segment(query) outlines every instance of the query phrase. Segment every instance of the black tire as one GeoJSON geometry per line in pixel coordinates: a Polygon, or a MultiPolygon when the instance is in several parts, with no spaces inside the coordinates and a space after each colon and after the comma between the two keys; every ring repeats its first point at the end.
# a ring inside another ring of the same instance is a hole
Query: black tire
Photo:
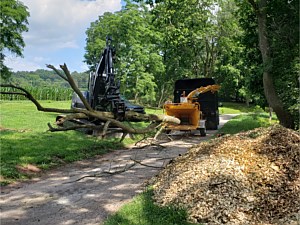
{"type": "Polygon", "coordinates": [[[171,132],[171,130],[166,130],[164,131],[166,134],[170,134],[171,132]]]}
{"type": "Polygon", "coordinates": [[[200,136],[205,137],[206,135],[206,130],[207,129],[203,128],[198,129],[200,130],[200,136]]]}

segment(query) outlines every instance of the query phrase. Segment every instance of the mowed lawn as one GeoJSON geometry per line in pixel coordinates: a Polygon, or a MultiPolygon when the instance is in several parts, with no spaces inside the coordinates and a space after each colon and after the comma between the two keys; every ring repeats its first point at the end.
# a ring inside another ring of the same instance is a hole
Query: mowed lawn
{"type": "MultiPolygon", "coordinates": [[[[47,122],[54,124],[57,113],[51,113],[39,112],[33,104],[29,101],[0,101],[1,118],[0,122],[1,160],[1,184],[6,184],[19,179],[25,179],[34,175],[37,169],[47,169],[61,164],[70,162],[95,156],[95,155],[102,154],[114,149],[121,149],[123,146],[118,139],[113,139],[101,140],[77,131],[59,132],[48,132],[47,122]],[[34,168],[33,171],[25,171],[29,168],[34,168]]],[[[58,102],[50,101],[40,101],[44,107],[61,108],[69,109],[70,105],[69,101],[58,102]]]]}

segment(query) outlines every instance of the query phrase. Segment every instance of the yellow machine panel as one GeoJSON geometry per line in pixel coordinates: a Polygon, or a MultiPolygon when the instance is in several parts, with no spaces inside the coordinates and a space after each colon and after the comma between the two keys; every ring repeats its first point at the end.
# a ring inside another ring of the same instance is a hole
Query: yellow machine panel
{"type": "Polygon", "coordinates": [[[197,103],[169,103],[164,105],[165,114],[169,116],[173,116],[177,118],[181,121],[180,125],[168,125],[167,129],[176,130],[193,130],[197,129],[199,125],[200,115],[200,105],[197,103]]]}
{"type": "Polygon", "coordinates": [[[221,87],[218,85],[210,85],[198,88],[194,90],[187,96],[181,96],[181,103],[166,103],[164,106],[165,113],[166,115],[175,117],[181,120],[181,124],[177,125],[168,124],[165,128],[167,130],[176,130],[187,131],[199,129],[202,136],[205,136],[206,131],[205,126],[205,120],[202,120],[202,114],[200,109],[200,105],[198,102],[194,102],[194,96],[200,94],[210,91],[213,92],[217,91],[221,87]]]}

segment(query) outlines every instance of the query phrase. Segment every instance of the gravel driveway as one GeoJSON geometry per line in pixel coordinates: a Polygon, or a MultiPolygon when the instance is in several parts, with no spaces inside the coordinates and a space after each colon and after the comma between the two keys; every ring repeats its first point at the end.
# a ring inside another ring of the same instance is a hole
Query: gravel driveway
{"type": "MultiPolygon", "coordinates": [[[[212,136],[217,131],[208,131],[208,135],[204,138],[199,135],[172,135],[172,141],[168,140],[167,142],[161,141],[160,145],[153,145],[143,148],[135,148],[123,150],[117,150],[108,154],[90,159],[77,162],[49,171],[46,174],[27,182],[2,188],[0,202],[1,216],[0,225],[24,225],[47,224],[56,225],[79,224],[100,224],[111,214],[115,212],[124,204],[128,202],[137,194],[143,191],[145,186],[145,182],[155,175],[173,158],[184,153],[193,145],[212,136]]],[[[235,115],[220,115],[220,126],[221,126],[235,115]]]]}

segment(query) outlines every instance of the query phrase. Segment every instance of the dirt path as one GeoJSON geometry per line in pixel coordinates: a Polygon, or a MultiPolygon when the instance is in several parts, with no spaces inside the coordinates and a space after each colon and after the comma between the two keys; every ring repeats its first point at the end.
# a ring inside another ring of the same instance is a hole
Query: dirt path
{"type": "MultiPolygon", "coordinates": [[[[142,192],[145,186],[145,182],[155,175],[164,166],[173,158],[184,153],[193,145],[212,136],[215,132],[210,130],[206,138],[195,135],[192,136],[172,135],[173,141],[162,142],[160,146],[150,146],[140,149],[120,150],[89,160],[79,161],[51,171],[45,175],[35,179],[27,183],[23,183],[16,187],[7,187],[2,189],[0,202],[1,212],[1,217],[0,224],[6,225],[13,224],[27,225],[42,224],[60,225],[77,224],[99,224],[105,220],[107,216],[115,212],[124,204],[128,202],[138,193],[142,192]],[[134,163],[133,159],[149,166],[145,166],[138,163],[134,163]],[[121,173],[111,174],[117,171],[121,173]]],[[[221,115],[220,120],[221,126],[234,116],[232,115],[221,115]]]]}

